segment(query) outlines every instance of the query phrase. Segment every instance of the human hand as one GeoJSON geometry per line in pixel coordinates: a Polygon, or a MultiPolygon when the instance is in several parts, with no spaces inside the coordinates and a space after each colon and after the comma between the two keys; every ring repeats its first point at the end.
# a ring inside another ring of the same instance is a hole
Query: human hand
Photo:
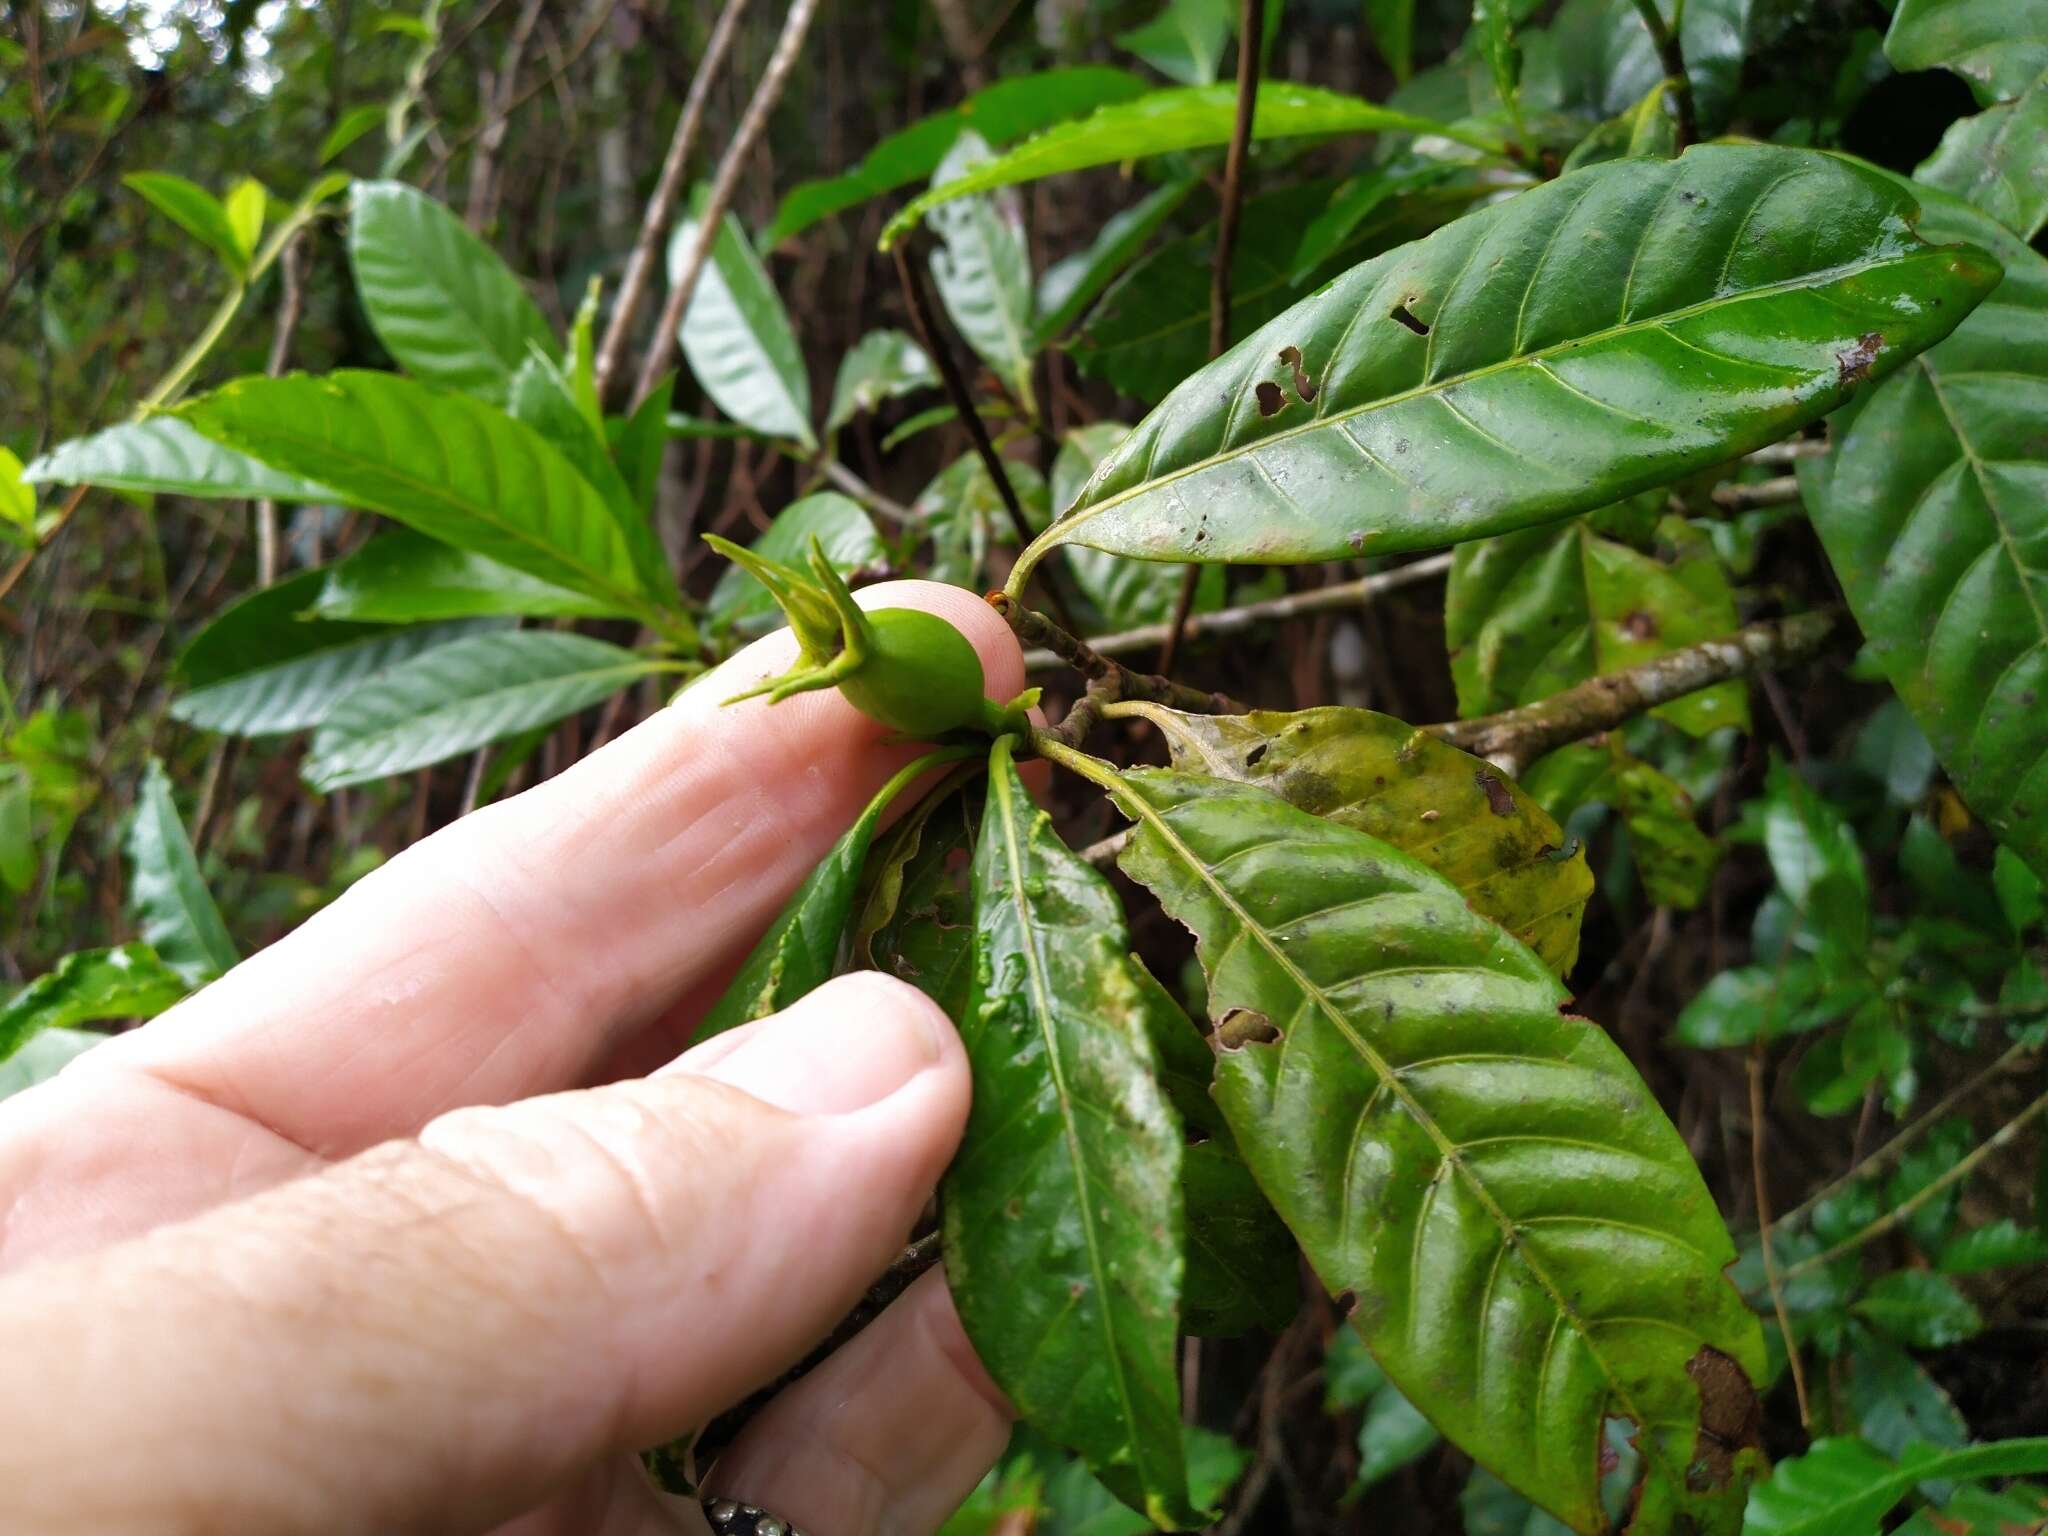
{"type": "MultiPolygon", "coordinates": [[[[28,1532],[555,1532],[617,1536],[703,1530],[701,1512],[655,1493],[631,1454],[700,1424],[791,1364],[843,1315],[896,1253],[954,1149],[968,1109],[968,1068],[952,1025],[921,993],[877,974],[842,977],[781,1014],[676,1054],[755,938],[884,779],[916,755],[831,692],[721,708],[739,687],[787,667],[795,648],[786,632],[755,644],[671,707],[537,789],[474,813],[408,850],[306,924],[188,1001],[0,1109],[0,1529],[28,1532]]],[[[931,1532],[1002,1450],[1010,1415],[961,1332],[940,1275],[927,1274],[869,1328],[763,1410],[721,1461],[712,1487],[768,1507],[812,1536],[931,1532]]],[[[863,605],[916,605],[946,617],[974,642],[995,700],[1023,687],[1022,655],[999,617],[963,590],[910,581],[866,589],[863,605]]]]}

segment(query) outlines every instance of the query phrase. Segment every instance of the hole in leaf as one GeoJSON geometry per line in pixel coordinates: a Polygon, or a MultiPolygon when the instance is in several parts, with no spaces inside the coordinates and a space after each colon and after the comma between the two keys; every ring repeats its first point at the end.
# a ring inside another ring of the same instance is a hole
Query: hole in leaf
{"type": "Polygon", "coordinates": [[[1216,1023],[1215,1040],[1220,1049],[1231,1051],[1253,1044],[1269,1044],[1280,1039],[1280,1031],[1265,1014],[1248,1008],[1234,1007],[1227,1010],[1216,1023]]]}
{"type": "Polygon", "coordinates": [[[1267,754],[1269,744],[1262,742],[1255,745],[1246,755],[1244,765],[1248,768],[1256,766],[1267,754]]]}
{"type": "Polygon", "coordinates": [[[1279,385],[1271,381],[1261,381],[1256,387],[1256,395],[1261,415],[1265,417],[1271,417],[1280,411],[1285,405],[1284,395],[1279,385]]]}
{"type": "Polygon", "coordinates": [[[1277,359],[1291,370],[1296,395],[1304,404],[1313,401],[1317,393],[1317,386],[1304,369],[1302,353],[1298,347],[1290,345],[1281,349],[1277,359]]]}
{"type": "Polygon", "coordinates": [[[1390,317],[1418,336],[1427,336],[1431,330],[1428,325],[1412,313],[1405,302],[1396,305],[1390,313],[1390,317]]]}

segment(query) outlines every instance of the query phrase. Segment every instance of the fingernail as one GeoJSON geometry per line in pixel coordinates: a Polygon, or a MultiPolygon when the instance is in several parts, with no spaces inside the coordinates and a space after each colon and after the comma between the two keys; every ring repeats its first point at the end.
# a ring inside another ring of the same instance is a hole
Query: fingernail
{"type": "Polygon", "coordinates": [[[951,1023],[937,1006],[912,987],[878,973],[866,972],[835,978],[783,1012],[745,1027],[746,1039],[708,1065],[693,1069],[689,1053],[664,1071],[692,1071],[740,1089],[790,1112],[809,1115],[849,1113],[885,1099],[940,1059],[951,1023]]]}

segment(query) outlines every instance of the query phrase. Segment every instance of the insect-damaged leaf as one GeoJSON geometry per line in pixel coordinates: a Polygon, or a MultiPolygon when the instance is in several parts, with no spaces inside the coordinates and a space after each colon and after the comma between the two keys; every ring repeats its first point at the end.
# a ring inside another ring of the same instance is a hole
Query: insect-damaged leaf
{"type": "Polygon", "coordinates": [[[1594,167],[1535,188],[1350,270],[1184,381],[1105,461],[1078,504],[1025,554],[1016,583],[1051,545],[1073,543],[1156,559],[1283,564],[1436,547],[1588,510],[1779,438],[1946,334],[1997,279],[1996,265],[1975,249],[1933,249],[1911,234],[1912,195],[1868,170],[1821,154],[1762,146],[1699,146],[1674,161],[1627,160],[1594,167]],[[1314,394],[1302,389],[1282,354],[1291,348],[1314,394]]]}
{"type": "Polygon", "coordinates": [[[1330,1288],[1357,1296],[1354,1320],[1391,1378],[1448,1435],[1530,1498],[1589,1536],[1607,1528],[1597,1492],[1603,1419],[1630,1419],[1645,1459],[1640,1528],[1661,1531],[1683,1516],[1703,1532],[1735,1532],[1748,1479],[1763,1342],[1755,1319],[1721,1272],[1736,1253],[1687,1149],[1618,1048],[1601,1030],[1560,1010],[1566,994],[1535,955],[1471,909],[1447,881],[1375,838],[1298,810],[1261,790],[1163,769],[1125,774],[1119,799],[1141,822],[1121,865],[1196,934],[1213,1015],[1250,1009],[1270,1020],[1278,1038],[1221,1053],[1215,1093],[1256,1176],[1330,1288]]]}
{"type": "Polygon", "coordinates": [[[942,1186],[947,1272],[962,1321],[981,1358],[1028,1424],[1081,1453],[1116,1494],[1163,1525],[1200,1523],[1187,1495],[1175,1351],[1182,1274],[1181,1129],[1156,1082],[1121,910],[1107,879],[1062,845],[1018,778],[1006,737],[991,754],[988,794],[974,861],[977,958],[973,994],[959,1022],[973,1071],[973,1107],[960,1151],[942,1186]]]}
{"type": "Polygon", "coordinates": [[[1165,733],[1173,766],[1216,778],[1257,785],[1312,814],[1371,834],[1424,863],[1455,885],[1475,911],[1492,918],[1529,946],[1559,975],[1568,971],[1578,951],[1580,922],[1594,885],[1582,851],[1565,852],[1567,840],[1555,822],[1519,788],[1483,761],[1397,719],[1367,710],[1331,706],[1292,713],[1256,712],[1241,716],[1201,716],[1133,702],[1118,711],[1141,715],[1165,733]]]}

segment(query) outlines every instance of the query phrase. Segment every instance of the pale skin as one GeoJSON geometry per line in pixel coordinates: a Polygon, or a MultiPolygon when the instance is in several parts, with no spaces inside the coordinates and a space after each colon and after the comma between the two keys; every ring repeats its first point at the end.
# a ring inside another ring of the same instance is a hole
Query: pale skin
{"type": "MultiPolygon", "coordinates": [[[[881,975],[842,976],[781,1014],[685,1049],[691,1030],[769,919],[887,777],[916,754],[830,692],[721,708],[721,701],[794,660],[786,632],[756,643],[674,705],[544,785],[456,822],[377,871],[308,923],[179,1006],[0,1108],[0,1529],[52,1533],[508,1533],[640,1536],[704,1530],[700,1512],[652,1490],[631,1454],[702,1422],[789,1366],[856,1301],[905,1240],[958,1142],[969,1104],[969,1073],[954,1027],[916,991],[881,975]]],[[[920,1536],[935,1529],[1003,1449],[1010,1410],[975,1358],[936,1271],[755,1419],[720,1464],[714,1486],[822,1536],[920,1536]]],[[[1001,619],[967,591],[911,581],[865,589],[863,606],[918,606],[953,622],[976,647],[993,700],[1023,688],[1022,654],[1001,619]]]]}

